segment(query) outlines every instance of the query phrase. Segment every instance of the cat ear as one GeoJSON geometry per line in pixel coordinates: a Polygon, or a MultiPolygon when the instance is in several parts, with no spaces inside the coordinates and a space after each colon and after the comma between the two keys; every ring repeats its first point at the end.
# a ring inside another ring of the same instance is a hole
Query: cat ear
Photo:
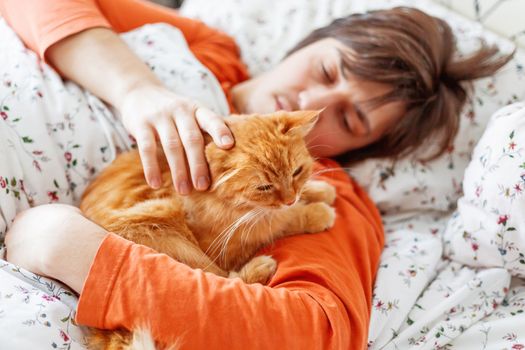
{"type": "Polygon", "coordinates": [[[314,126],[318,119],[319,115],[324,109],[320,110],[305,110],[290,112],[286,113],[284,125],[282,127],[281,131],[284,133],[300,133],[302,137],[306,136],[314,126]]]}
{"type": "Polygon", "coordinates": [[[231,114],[224,117],[223,120],[227,126],[231,129],[241,123],[243,123],[248,119],[246,118],[251,116],[252,115],[232,114],[231,114]]]}

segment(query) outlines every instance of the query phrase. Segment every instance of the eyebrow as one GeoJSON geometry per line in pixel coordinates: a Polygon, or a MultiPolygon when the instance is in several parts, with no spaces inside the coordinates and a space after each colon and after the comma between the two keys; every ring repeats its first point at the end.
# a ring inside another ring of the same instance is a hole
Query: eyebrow
{"type": "Polygon", "coordinates": [[[340,70],[342,75],[345,80],[348,80],[348,75],[347,77],[346,70],[347,70],[345,66],[344,67],[344,62],[343,55],[342,51],[338,49],[336,49],[339,55],[339,62],[340,70]]]}
{"type": "MultiPolygon", "coordinates": [[[[356,113],[361,121],[364,123],[367,130],[367,134],[370,134],[370,125],[369,120],[367,116],[363,111],[363,110],[360,105],[356,102],[352,101],[353,106],[356,113]]],[[[340,70],[342,75],[345,80],[348,80],[348,76],[346,73],[347,69],[344,65],[344,63],[343,54],[341,50],[337,49],[339,56],[339,60],[340,70]]]]}

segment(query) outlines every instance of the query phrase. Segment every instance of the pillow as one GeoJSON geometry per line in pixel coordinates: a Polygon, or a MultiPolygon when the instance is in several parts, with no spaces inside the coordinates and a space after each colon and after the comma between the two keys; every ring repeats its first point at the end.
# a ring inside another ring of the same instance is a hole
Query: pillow
{"type": "MultiPolygon", "coordinates": [[[[365,161],[353,167],[350,172],[367,191],[383,214],[413,213],[428,210],[447,212],[454,208],[462,192],[461,185],[464,171],[469,161],[473,148],[481,135],[490,116],[501,107],[525,98],[525,53],[518,51],[514,59],[493,77],[477,80],[471,88],[471,93],[461,115],[460,130],[453,145],[444,156],[429,162],[420,162],[416,154],[399,161],[394,165],[387,159],[374,159],[365,161]]],[[[460,54],[466,54],[476,49],[480,39],[498,45],[503,52],[511,52],[514,46],[509,41],[484,30],[479,23],[466,19],[443,7],[427,1],[401,0],[363,1],[326,0],[321,2],[313,0],[280,1],[276,0],[224,0],[219,3],[210,3],[205,0],[186,0],[181,10],[184,15],[198,18],[210,25],[221,29],[234,37],[238,43],[243,57],[253,75],[274,66],[293,45],[313,29],[329,23],[332,19],[346,15],[357,10],[362,11],[379,8],[403,5],[417,7],[432,15],[446,19],[456,35],[460,54]]],[[[430,140],[423,148],[435,147],[436,143],[430,140]]]]}
{"type": "Polygon", "coordinates": [[[464,194],[458,202],[457,210],[448,224],[445,234],[445,251],[447,256],[462,263],[477,267],[504,267],[516,276],[525,278],[525,103],[516,103],[500,110],[493,117],[480,141],[474,151],[472,159],[466,171],[463,185],[464,194]]]}
{"type": "Polygon", "coordinates": [[[351,13],[352,2],[347,0],[289,0],[285,1],[273,0],[227,0],[211,2],[207,0],[185,0],[180,10],[181,14],[185,16],[199,19],[211,26],[222,30],[234,37],[241,50],[242,58],[252,75],[264,72],[279,62],[291,48],[307,34],[316,28],[321,27],[329,23],[335,18],[351,13]]]}

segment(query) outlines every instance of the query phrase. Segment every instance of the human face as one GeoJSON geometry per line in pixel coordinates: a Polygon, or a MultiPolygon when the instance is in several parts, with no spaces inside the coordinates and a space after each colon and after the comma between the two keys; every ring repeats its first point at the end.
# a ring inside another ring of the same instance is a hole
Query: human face
{"type": "Polygon", "coordinates": [[[366,109],[365,102],[389,92],[392,88],[388,85],[374,82],[359,80],[343,67],[341,52],[348,52],[347,48],[336,39],[323,39],[298,50],[279,63],[274,69],[236,86],[232,92],[234,105],[240,113],[269,113],[279,110],[322,110],[314,127],[305,139],[311,154],[317,157],[330,157],[363,147],[377,141],[400,119],[404,112],[403,102],[391,102],[372,109],[366,109]]]}

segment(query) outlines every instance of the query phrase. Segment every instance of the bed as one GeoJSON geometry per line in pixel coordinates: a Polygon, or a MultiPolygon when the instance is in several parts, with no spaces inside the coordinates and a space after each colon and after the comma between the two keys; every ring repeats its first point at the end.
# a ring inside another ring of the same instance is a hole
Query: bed
{"type": "MultiPolygon", "coordinates": [[[[386,244],[375,284],[368,347],[374,349],[525,349],[525,104],[525,53],[518,47],[514,59],[495,76],[477,81],[471,88],[470,97],[462,113],[460,132],[449,152],[434,161],[423,162],[415,155],[393,164],[385,159],[365,161],[347,170],[368,192],[382,213],[386,234],[386,244]]],[[[392,0],[388,1],[298,0],[285,1],[229,0],[214,2],[203,0],[186,0],[181,10],[185,15],[198,18],[235,36],[252,74],[257,74],[278,62],[292,45],[310,30],[328,23],[331,19],[357,11],[400,5],[414,6],[447,20],[457,36],[460,52],[465,54],[477,46],[480,38],[500,47],[505,53],[513,50],[516,44],[487,29],[478,21],[468,19],[444,6],[430,1],[392,0]]],[[[30,273],[0,260],[0,349],[83,349],[83,331],[73,321],[76,298],[65,286],[30,273]]],[[[20,203],[16,197],[25,189],[15,175],[4,175],[4,169],[0,169],[0,196],[9,196],[15,204],[8,208],[1,208],[0,237],[15,211],[35,203],[61,201],[75,203],[91,170],[113,159],[110,151],[131,146],[123,130],[114,134],[112,146],[101,143],[100,152],[87,161],[78,161],[74,166],[75,143],[63,142],[63,155],[74,170],[69,174],[76,179],[74,188],[64,188],[65,178],[49,183],[49,191],[21,196],[35,201],[20,203]]],[[[77,118],[104,118],[111,124],[113,113],[94,97],[77,90],[74,86],[66,85],[61,93],[68,93],[89,106],[88,110],[78,109],[78,102],[65,107],[60,119],[45,126],[55,131],[67,133],[71,127],[73,111],[77,118]]],[[[11,36],[11,42],[35,72],[25,86],[15,87],[27,91],[23,98],[39,100],[39,94],[56,93],[59,81],[49,67],[42,65],[11,36]]],[[[157,59],[158,55],[148,54],[145,45],[160,32],[167,34],[164,40],[179,40],[171,29],[161,25],[149,27],[130,35],[126,39],[131,46],[143,53],[146,61],[157,59]]],[[[54,155],[39,154],[42,150],[29,147],[38,136],[20,135],[23,147],[42,169],[54,155]]],[[[0,99],[13,98],[14,89],[4,75],[0,78],[0,99]]],[[[207,95],[207,105],[220,112],[226,106],[211,90],[207,95]]],[[[186,79],[167,65],[163,77],[186,79]]],[[[9,107],[0,111],[12,121],[16,119],[9,107]]],[[[11,35],[4,22],[0,28],[0,35],[11,35]]],[[[192,67],[195,76],[202,76],[202,67],[192,67]]],[[[163,45],[159,38],[158,49],[162,53],[163,45]]],[[[6,161],[0,153],[0,164],[6,161]]]]}

